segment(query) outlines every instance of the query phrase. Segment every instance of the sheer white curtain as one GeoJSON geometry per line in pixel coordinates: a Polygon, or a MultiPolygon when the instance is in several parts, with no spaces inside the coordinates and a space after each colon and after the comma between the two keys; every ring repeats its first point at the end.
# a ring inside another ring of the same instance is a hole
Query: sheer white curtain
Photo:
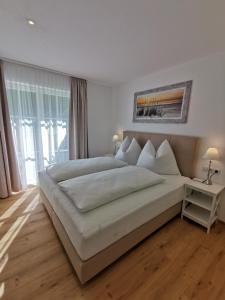
{"type": "Polygon", "coordinates": [[[23,186],[25,187],[30,184],[37,184],[37,172],[50,164],[67,160],[69,156],[68,137],[68,124],[69,112],[70,90],[70,78],[65,76],[46,71],[11,63],[4,63],[6,86],[11,120],[16,150],[21,176],[23,186]]]}

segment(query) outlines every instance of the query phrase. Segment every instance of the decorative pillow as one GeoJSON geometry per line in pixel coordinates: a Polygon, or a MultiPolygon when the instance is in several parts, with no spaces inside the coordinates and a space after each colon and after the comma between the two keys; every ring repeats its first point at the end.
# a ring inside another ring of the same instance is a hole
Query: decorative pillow
{"type": "Polygon", "coordinates": [[[143,167],[147,168],[156,173],[163,175],[176,175],[180,174],[174,154],[172,149],[168,141],[166,140],[163,141],[160,146],[156,153],[154,146],[150,140],[148,140],[143,149],[139,157],[137,164],[137,166],[143,167]]]}
{"type": "Polygon", "coordinates": [[[153,164],[153,162],[155,159],[156,153],[155,148],[151,141],[149,140],[148,140],[145,145],[143,149],[142,150],[137,162],[137,166],[143,167],[149,169],[150,169],[153,164]]]}
{"type": "Polygon", "coordinates": [[[130,165],[136,165],[138,158],[141,152],[141,149],[135,138],[133,138],[133,139],[129,146],[126,150],[122,150],[126,147],[121,148],[121,146],[115,157],[116,158],[125,162],[129,164],[130,165]]]}
{"type": "Polygon", "coordinates": [[[115,156],[115,158],[119,159],[119,155],[120,157],[122,153],[125,152],[126,152],[126,151],[131,143],[131,141],[129,137],[127,135],[122,142],[115,156]]]}

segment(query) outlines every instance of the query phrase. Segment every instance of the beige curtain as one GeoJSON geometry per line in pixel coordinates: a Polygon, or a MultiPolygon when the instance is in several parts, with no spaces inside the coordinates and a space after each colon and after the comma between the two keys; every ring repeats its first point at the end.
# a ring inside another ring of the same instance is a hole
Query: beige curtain
{"type": "Polygon", "coordinates": [[[3,63],[0,59],[0,198],[5,198],[11,195],[12,192],[16,192],[21,190],[21,184],[17,161],[15,152],[13,139],[10,118],[7,100],[6,95],[5,83],[3,73],[3,63]]]}
{"type": "Polygon", "coordinates": [[[87,117],[88,119],[87,112],[87,84],[86,80],[71,77],[71,97],[70,101],[69,124],[69,158],[71,159],[88,158],[88,124],[87,117]]]}

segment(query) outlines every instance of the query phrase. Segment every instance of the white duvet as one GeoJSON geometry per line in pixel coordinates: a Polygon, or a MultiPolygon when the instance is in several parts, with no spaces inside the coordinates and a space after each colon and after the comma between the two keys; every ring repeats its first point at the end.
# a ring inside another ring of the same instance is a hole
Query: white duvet
{"type": "Polygon", "coordinates": [[[86,212],[100,206],[136,191],[146,188],[164,181],[163,177],[148,170],[144,168],[133,166],[128,166],[126,167],[103,171],[98,173],[92,174],[70,179],[59,183],[60,187],[74,203],[77,208],[82,212],[86,212]]]}
{"type": "Polygon", "coordinates": [[[80,176],[98,172],[111,169],[123,167],[127,165],[128,164],[124,162],[116,159],[112,157],[95,157],[97,158],[82,159],[74,160],[70,160],[66,162],[49,166],[46,170],[47,174],[56,182],[60,182],[63,181],[80,176]]]}

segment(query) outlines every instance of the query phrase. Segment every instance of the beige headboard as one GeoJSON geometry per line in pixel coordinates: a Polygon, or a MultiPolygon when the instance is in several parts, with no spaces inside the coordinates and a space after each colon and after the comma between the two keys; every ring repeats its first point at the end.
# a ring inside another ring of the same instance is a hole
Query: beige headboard
{"type": "Polygon", "coordinates": [[[168,140],[175,154],[178,166],[182,175],[192,178],[195,174],[195,166],[197,157],[198,145],[200,140],[198,137],[184,136],[168,134],[163,134],[143,132],[129,131],[123,131],[123,137],[127,136],[131,138],[135,137],[142,148],[149,138],[157,150],[162,141],[166,139],[168,140]]]}

